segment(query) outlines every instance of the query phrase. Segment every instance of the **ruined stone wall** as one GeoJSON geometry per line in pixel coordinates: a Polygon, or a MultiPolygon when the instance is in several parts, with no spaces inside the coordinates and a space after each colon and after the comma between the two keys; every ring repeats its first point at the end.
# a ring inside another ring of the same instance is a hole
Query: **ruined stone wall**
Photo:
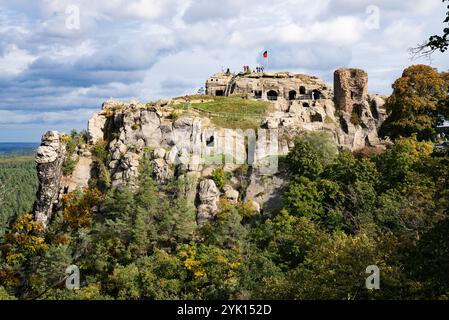
{"type": "Polygon", "coordinates": [[[321,80],[315,77],[298,74],[291,74],[287,72],[281,72],[277,73],[261,73],[239,74],[231,76],[224,74],[217,74],[213,76],[206,81],[206,93],[215,96],[217,92],[224,93],[231,95],[235,94],[246,95],[250,98],[258,98],[267,99],[267,92],[274,91],[281,98],[289,100],[293,100],[301,95],[311,95],[315,92],[319,92],[320,98],[331,99],[333,97],[331,89],[321,80]],[[259,90],[260,96],[257,95],[259,90]]]}
{"type": "Polygon", "coordinates": [[[354,106],[361,105],[368,100],[368,74],[364,71],[360,69],[348,68],[342,68],[334,71],[334,93],[336,105],[338,110],[349,113],[353,113],[354,106]]]}
{"type": "Polygon", "coordinates": [[[230,84],[234,76],[235,75],[223,73],[219,73],[209,78],[206,82],[206,94],[216,96],[220,95],[224,95],[228,85],[230,84]],[[217,93],[221,91],[221,94],[217,93]]]}

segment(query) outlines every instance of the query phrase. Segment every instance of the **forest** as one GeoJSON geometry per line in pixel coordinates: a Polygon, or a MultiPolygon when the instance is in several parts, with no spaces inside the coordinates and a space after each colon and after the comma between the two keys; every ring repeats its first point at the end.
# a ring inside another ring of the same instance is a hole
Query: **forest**
{"type": "Polygon", "coordinates": [[[442,139],[437,129],[447,117],[449,108],[449,76],[423,64],[407,68],[393,86],[393,91],[385,106],[390,115],[381,128],[381,135],[392,138],[387,150],[367,147],[354,153],[339,149],[332,138],[323,132],[306,133],[298,136],[294,147],[281,164],[289,174],[289,184],[283,196],[284,207],[281,211],[258,214],[244,202],[232,204],[223,199],[215,222],[198,227],[195,218],[195,208],[189,204],[183,195],[184,182],[176,180],[166,186],[157,186],[152,177],[152,169],[148,156],[142,159],[137,190],[102,188],[93,181],[91,187],[65,195],[62,206],[45,232],[29,211],[34,185],[24,178],[32,174],[33,166],[28,162],[2,163],[1,176],[10,194],[21,188],[2,208],[3,225],[12,217],[1,240],[0,269],[0,299],[329,299],[348,300],[371,299],[449,299],[449,275],[445,266],[449,265],[449,152],[434,148],[442,139]],[[67,291],[64,280],[66,267],[73,264],[80,268],[81,289],[67,291]],[[380,273],[380,290],[368,290],[365,285],[367,266],[378,266],[380,273]]]}
{"type": "Polygon", "coordinates": [[[34,156],[30,155],[19,155],[15,154],[8,154],[0,155],[0,236],[2,236],[10,222],[15,218],[18,213],[30,212],[31,211],[37,189],[37,184],[36,165],[34,161],[34,156]]]}

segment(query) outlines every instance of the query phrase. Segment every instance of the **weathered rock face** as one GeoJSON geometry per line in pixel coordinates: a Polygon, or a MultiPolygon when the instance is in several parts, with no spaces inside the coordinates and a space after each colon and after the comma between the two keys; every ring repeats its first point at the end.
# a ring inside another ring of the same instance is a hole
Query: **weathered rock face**
{"type": "Polygon", "coordinates": [[[218,205],[220,193],[213,180],[207,179],[200,182],[199,187],[198,195],[200,203],[198,207],[197,220],[197,224],[201,225],[207,222],[211,222],[215,219],[215,215],[218,210],[218,205]]]}
{"type": "Polygon", "coordinates": [[[275,211],[281,209],[283,205],[282,200],[283,202],[282,196],[287,184],[288,180],[286,173],[281,171],[277,174],[272,176],[259,176],[253,173],[249,179],[249,184],[246,190],[246,194],[245,201],[249,201],[253,203],[253,207],[259,212],[262,204],[265,211],[275,211]]]}
{"type": "Polygon", "coordinates": [[[334,93],[336,108],[339,112],[340,116],[338,120],[340,125],[336,130],[338,144],[351,150],[356,150],[368,146],[380,146],[380,142],[377,134],[378,129],[385,118],[385,112],[381,108],[385,101],[379,96],[369,96],[368,91],[368,76],[366,72],[360,69],[346,68],[335,70],[334,77],[334,93]]]}
{"type": "Polygon", "coordinates": [[[37,156],[40,186],[35,206],[36,218],[47,224],[60,193],[88,186],[93,162],[90,147],[102,139],[106,140],[108,156],[105,165],[111,176],[112,188],[126,186],[135,188],[141,160],[144,154],[150,156],[155,181],[161,186],[175,179],[185,181],[184,194],[190,203],[197,205],[197,222],[201,224],[214,220],[218,209],[219,198],[223,197],[233,204],[240,200],[250,202],[255,211],[274,211],[282,208],[282,193],[288,181],[287,173],[277,169],[277,155],[286,155],[293,146],[295,137],[305,131],[325,131],[330,133],[340,147],[355,150],[368,146],[378,146],[380,142],[377,135],[377,130],[386,115],[382,108],[384,101],[382,97],[367,95],[367,76],[364,71],[356,69],[340,69],[335,72],[336,105],[333,100],[334,94],[322,81],[314,77],[284,73],[214,76],[208,80],[210,93],[217,94],[217,90],[227,90],[226,95],[259,91],[265,94],[272,90],[278,92],[278,98],[269,113],[261,121],[257,132],[236,131],[214,127],[211,119],[193,109],[175,108],[180,99],[170,99],[147,105],[136,102],[105,101],[101,110],[89,122],[89,144],[77,147],[74,155],[67,155],[59,134],[52,132],[45,135],[37,156]],[[211,178],[213,169],[222,168],[233,175],[233,179],[219,191],[211,178]],[[76,157],[78,162],[72,175],[62,179],[62,163],[67,156],[76,157]],[[238,179],[238,170],[243,170],[243,164],[252,164],[250,174],[238,179]],[[301,99],[291,99],[292,90],[301,95],[301,99]],[[319,98],[313,95],[315,89],[320,94],[319,98]],[[176,117],[172,117],[174,111],[179,112],[176,117]]]}
{"type": "Polygon", "coordinates": [[[223,189],[224,193],[227,200],[231,203],[237,203],[237,202],[239,198],[239,192],[232,187],[232,186],[228,184],[223,187],[223,189]]]}
{"type": "MultiPolygon", "coordinates": [[[[109,101],[108,104],[104,104],[102,113],[109,115],[109,127],[111,139],[108,146],[108,150],[112,156],[112,160],[108,164],[112,177],[112,187],[119,187],[125,184],[134,187],[139,171],[138,168],[143,151],[145,147],[158,147],[162,146],[162,133],[160,117],[155,110],[149,110],[142,104],[132,102],[125,106],[123,103],[119,108],[117,103],[109,101]]],[[[167,172],[163,170],[162,161],[156,163],[157,177],[165,181],[167,172]]]]}
{"type": "Polygon", "coordinates": [[[368,76],[366,72],[360,69],[355,69],[343,68],[335,71],[334,76],[334,95],[337,109],[351,114],[355,106],[362,104],[368,99],[368,76]]]}
{"type": "Polygon", "coordinates": [[[55,131],[48,131],[42,138],[41,146],[37,150],[36,158],[39,187],[33,209],[34,215],[36,220],[42,223],[45,228],[49,222],[53,212],[53,208],[58,202],[63,174],[62,169],[63,164],[66,157],[66,145],[63,141],[62,135],[55,131]]]}
{"type": "Polygon", "coordinates": [[[201,180],[201,172],[191,171],[179,176],[178,179],[182,182],[184,182],[180,185],[183,186],[183,194],[186,198],[189,203],[194,204],[197,196],[198,185],[200,180],[201,180]]]}
{"type": "Polygon", "coordinates": [[[173,170],[171,169],[169,164],[163,159],[155,159],[152,161],[153,169],[153,173],[155,181],[159,184],[164,184],[168,182],[169,180],[173,178],[174,174],[173,170]]]}
{"type": "Polygon", "coordinates": [[[366,146],[378,146],[380,143],[377,132],[379,122],[372,118],[370,109],[366,102],[360,107],[360,109],[359,124],[353,124],[352,115],[345,112],[342,112],[339,119],[340,127],[337,131],[337,137],[339,145],[351,150],[358,150],[366,146]]]}
{"type": "Polygon", "coordinates": [[[104,134],[105,124],[107,120],[107,119],[104,115],[97,113],[88,121],[88,129],[89,141],[92,145],[93,144],[97,143],[99,140],[104,139],[104,134]]]}

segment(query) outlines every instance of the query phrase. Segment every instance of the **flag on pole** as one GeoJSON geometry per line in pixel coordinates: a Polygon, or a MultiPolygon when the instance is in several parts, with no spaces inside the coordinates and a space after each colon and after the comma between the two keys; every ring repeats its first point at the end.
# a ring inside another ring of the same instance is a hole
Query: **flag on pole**
{"type": "Polygon", "coordinates": [[[264,51],[263,56],[263,58],[268,58],[268,52],[266,51],[264,51]]]}

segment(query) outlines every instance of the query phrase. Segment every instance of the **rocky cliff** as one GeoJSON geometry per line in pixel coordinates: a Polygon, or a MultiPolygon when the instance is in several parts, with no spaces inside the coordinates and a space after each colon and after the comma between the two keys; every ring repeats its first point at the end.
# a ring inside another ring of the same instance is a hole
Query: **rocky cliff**
{"type": "Polygon", "coordinates": [[[64,139],[65,136],[55,131],[49,131],[43,136],[41,145],[37,150],[36,156],[35,160],[37,164],[37,174],[39,183],[39,187],[33,209],[36,220],[42,223],[45,228],[50,220],[57,204],[63,187],[61,183],[63,178],[62,165],[66,158],[66,145],[64,139]]]}
{"type": "Polygon", "coordinates": [[[119,188],[125,186],[134,187],[139,173],[139,164],[144,154],[150,154],[154,178],[160,186],[174,179],[187,181],[185,192],[186,198],[197,206],[197,222],[201,224],[213,220],[219,207],[219,199],[224,198],[232,202],[245,201],[255,210],[275,210],[281,206],[281,194],[289,175],[277,161],[277,156],[286,155],[293,146],[295,137],[303,131],[325,131],[332,135],[339,146],[353,151],[368,146],[382,146],[376,132],[386,113],[382,110],[383,98],[368,95],[367,74],[358,69],[341,69],[336,71],[334,85],[335,101],[330,91],[320,99],[280,99],[274,102],[269,112],[258,120],[259,124],[252,130],[233,130],[216,126],[208,114],[195,107],[196,103],[204,103],[205,97],[194,99],[176,98],[148,104],[133,102],[106,101],[99,112],[88,121],[88,141],[78,146],[67,154],[67,135],[51,131],[44,135],[36,157],[39,182],[39,189],[34,207],[35,218],[47,226],[53,212],[59,208],[61,195],[77,188],[85,188],[103,170],[112,178],[106,187],[119,188]],[[225,184],[218,186],[211,178],[216,169],[228,172],[225,184]],[[64,162],[69,157],[77,162],[71,173],[64,176],[62,169],[64,162]],[[107,156],[100,159],[94,155],[98,144],[104,145],[107,156]]]}

